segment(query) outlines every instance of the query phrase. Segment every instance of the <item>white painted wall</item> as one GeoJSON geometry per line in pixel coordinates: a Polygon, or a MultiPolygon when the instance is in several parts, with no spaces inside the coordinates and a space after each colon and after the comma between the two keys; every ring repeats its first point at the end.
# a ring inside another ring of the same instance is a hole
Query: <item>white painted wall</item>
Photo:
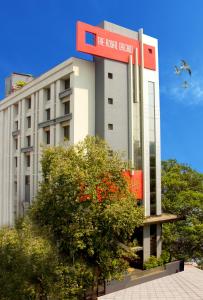
{"type": "MultiPolygon", "coordinates": [[[[74,58],[71,58],[29,83],[20,90],[10,95],[0,102],[0,200],[0,226],[14,224],[14,217],[20,215],[26,207],[24,202],[25,198],[25,175],[30,175],[30,192],[31,200],[33,200],[37,192],[38,183],[41,178],[41,174],[40,159],[42,150],[41,146],[45,144],[45,136],[43,128],[38,128],[39,123],[46,121],[46,109],[51,108],[51,120],[64,115],[62,100],[58,97],[61,90],[61,82],[66,75],[70,76],[71,82],[72,93],[69,97],[70,101],[70,111],[72,114],[72,118],[69,122],[71,135],[69,144],[75,143],[84,139],[86,135],[95,135],[95,80],[94,63],[74,58]],[[31,145],[34,149],[31,153],[31,163],[30,168],[26,166],[25,154],[20,150],[26,146],[26,136],[31,135],[31,145]],[[11,133],[15,130],[14,123],[18,119],[20,132],[18,136],[18,150],[16,151],[14,145],[14,139],[11,133]],[[48,85],[51,89],[51,99],[46,102],[44,90],[48,85]],[[28,110],[26,106],[26,98],[29,96],[32,100],[32,107],[28,110]],[[19,103],[19,112],[17,116],[14,113],[14,104],[19,103]],[[31,115],[31,128],[27,129],[27,117],[31,115]],[[14,156],[18,157],[18,166],[16,170],[14,164],[14,156]],[[17,190],[17,194],[14,193],[14,181],[18,181],[17,190]]],[[[59,122],[58,124],[50,125],[50,145],[56,145],[63,144],[64,140],[62,134],[62,127],[59,122]]]]}

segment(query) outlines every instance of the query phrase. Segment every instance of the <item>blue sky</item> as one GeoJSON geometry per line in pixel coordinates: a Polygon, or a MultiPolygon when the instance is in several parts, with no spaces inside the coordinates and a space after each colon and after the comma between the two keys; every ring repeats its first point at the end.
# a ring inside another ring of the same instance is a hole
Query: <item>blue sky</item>
{"type": "Polygon", "coordinates": [[[187,163],[199,171],[203,172],[203,62],[202,58],[203,48],[203,0],[184,1],[180,0],[138,0],[128,0],[124,1],[118,0],[86,0],[82,1],[64,0],[19,0],[1,1],[0,18],[0,100],[4,95],[4,78],[14,71],[30,73],[37,76],[71,56],[83,57],[85,56],[75,51],[75,24],[78,19],[96,26],[100,21],[105,20],[136,30],[144,27],[144,33],[159,38],[159,54],[160,76],[162,155],[162,159],[175,158],[181,162],[187,163]],[[182,79],[174,74],[174,65],[179,63],[181,59],[185,59],[190,65],[193,73],[190,82],[190,87],[185,90],[181,87],[182,79]]]}

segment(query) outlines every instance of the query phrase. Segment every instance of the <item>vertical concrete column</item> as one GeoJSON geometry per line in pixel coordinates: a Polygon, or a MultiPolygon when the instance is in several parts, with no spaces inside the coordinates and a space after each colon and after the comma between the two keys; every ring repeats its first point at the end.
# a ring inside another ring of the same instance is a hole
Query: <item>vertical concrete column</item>
{"type": "MultiPolygon", "coordinates": [[[[40,162],[42,153],[42,148],[44,145],[44,132],[43,128],[39,128],[38,133],[38,181],[40,181],[42,177],[41,170],[41,166],[40,162]]],[[[39,92],[38,106],[38,110],[39,122],[40,123],[44,121],[45,121],[44,116],[45,116],[44,107],[44,91],[42,88],[39,92]]]]}
{"type": "Polygon", "coordinates": [[[142,28],[139,32],[140,48],[141,56],[140,77],[140,91],[141,113],[141,118],[142,122],[141,126],[142,136],[142,156],[143,182],[144,204],[144,210],[145,216],[150,216],[150,178],[149,157],[149,135],[148,104],[148,87],[147,82],[144,81],[144,64],[143,43],[143,31],[142,28]]]}
{"type": "MultiPolygon", "coordinates": [[[[51,93],[50,108],[51,114],[50,118],[53,119],[55,119],[55,109],[56,93],[56,86],[55,82],[51,84],[51,93]]],[[[55,145],[55,125],[51,125],[50,128],[50,145],[53,146],[55,145]]]]}
{"type": "Polygon", "coordinates": [[[15,207],[16,203],[15,204],[16,199],[14,197],[14,159],[13,142],[13,138],[12,134],[14,121],[14,110],[13,106],[10,106],[9,109],[9,118],[10,116],[9,123],[9,134],[8,138],[9,142],[9,207],[10,205],[9,211],[10,221],[9,219],[9,223],[11,226],[14,222],[15,211],[15,207]]]}
{"type": "MultiPolygon", "coordinates": [[[[21,159],[20,160],[20,182],[19,180],[20,186],[20,199],[22,206],[25,199],[25,156],[24,152],[23,154],[20,149],[25,147],[26,146],[25,141],[25,119],[26,101],[24,98],[21,103],[21,136],[18,147],[19,147],[20,155],[21,159]]],[[[23,211],[23,205],[22,207],[22,213],[23,211]]]]}
{"type": "MultiPolygon", "coordinates": [[[[3,182],[4,176],[0,176],[0,226],[4,225],[3,224],[3,221],[4,205],[5,200],[3,196],[3,182]]],[[[0,141],[5,141],[4,140],[4,111],[0,111],[0,141]]],[[[3,175],[4,173],[3,165],[4,151],[4,143],[2,142],[0,144],[0,169],[2,173],[3,175]]]]}
{"type": "Polygon", "coordinates": [[[10,166],[10,150],[9,145],[10,139],[9,141],[10,133],[10,107],[8,107],[5,112],[5,116],[4,123],[5,129],[4,134],[5,132],[4,141],[4,167],[4,189],[3,194],[5,202],[3,219],[4,223],[10,225],[10,215],[11,211],[10,200],[10,188],[9,184],[10,176],[9,178],[10,166]]]}
{"type": "Polygon", "coordinates": [[[145,262],[150,256],[150,225],[144,225],[143,230],[143,261],[145,262]]]}
{"type": "Polygon", "coordinates": [[[31,144],[33,147],[33,152],[30,152],[30,201],[32,202],[34,195],[34,166],[35,150],[36,152],[35,145],[35,133],[36,135],[35,126],[35,99],[35,94],[32,94],[31,97],[32,108],[31,111],[31,144]]]}
{"type": "Polygon", "coordinates": [[[128,157],[131,164],[130,168],[134,168],[134,151],[133,132],[133,91],[133,69],[132,60],[132,56],[131,54],[129,58],[128,71],[128,146],[129,144],[128,151],[128,157]]]}
{"type": "Polygon", "coordinates": [[[39,150],[38,137],[38,133],[39,113],[38,109],[39,101],[39,92],[36,92],[35,94],[34,111],[34,118],[33,122],[34,122],[33,126],[34,130],[34,143],[33,160],[34,175],[33,192],[33,196],[35,197],[37,193],[38,185],[38,160],[39,150]]]}
{"type": "Polygon", "coordinates": [[[18,137],[18,142],[19,146],[17,150],[15,150],[16,155],[17,155],[18,160],[17,175],[17,193],[16,198],[17,203],[16,212],[16,216],[18,217],[21,215],[22,211],[22,207],[21,190],[21,184],[20,186],[21,178],[21,142],[22,136],[23,138],[22,131],[22,101],[19,101],[18,108],[18,115],[19,127],[20,133],[18,137]]]}
{"type": "Polygon", "coordinates": [[[160,130],[160,108],[159,89],[159,84],[158,65],[158,54],[156,59],[157,63],[157,75],[155,87],[155,116],[156,144],[156,197],[157,195],[156,202],[156,211],[157,215],[161,215],[162,211],[161,202],[161,153],[160,130]]]}
{"type": "Polygon", "coordinates": [[[161,254],[162,250],[162,224],[157,224],[157,257],[159,258],[161,254]]]}
{"type": "MultiPolygon", "coordinates": [[[[61,90],[61,84],[60,80],[57,80],[56,83],[56,118],[61,116],[61,101],[59,97],[59,94],[61,90]]],[[[57,146],[58,145],[62,143],[61,129],[61,125],[59,123],[57,124],[56,125],[56,138],[55,142],[57,146]]]]}

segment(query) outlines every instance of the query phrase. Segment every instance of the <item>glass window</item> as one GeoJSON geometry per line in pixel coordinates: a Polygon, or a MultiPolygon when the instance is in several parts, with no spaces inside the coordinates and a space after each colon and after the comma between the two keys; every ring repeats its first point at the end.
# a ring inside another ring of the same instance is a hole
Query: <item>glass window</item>
{"type": "Polygon", "coordinates": [[[31,176],[27,175],[25,177],[25,185],[30,185],[30,177],[31,176]]]}
{"type": "Polygon", "coordinates": [[[111,79],[113,79],[113,73],[108,72],[110,73],[108,73],[108,78],[111,79]]]}
{"type": "Polygon", "coordinates": [[[17,151],[18,147],[18,138],[16,138],[15,141],[15,148],[17,151]]]}
{"type": "Polygon", "coordinates": [[[28,117],[27,118],[27,128],[31,128],[31,116],[30,116],[28,117]]]}
{"type": "Polygon", "coordinates": [[[46,144],[49,145],[50,143],[50,130],[47,130],[46,133],[46,144]]]}
{"type": "Polygon", "coordinates": [[[64,81],[64,88],[65,90],[70,88],[70,78],[66,79],[64,81]]]}
{"type": "Polygon", "coordinates": [[[47,121],[50,120],[50,114],[51,116],[50,112],[51,113],[50,109],[47,109],[46,112],[46,117],[47,121]]]}
{"type": "Polygon", "coordinates": [[[113,98],[108,98],[108,104],[113,104],[113,98]]]}
{"type": "Polygon", "coordinates": [[[49,87],[45,89],[46,99],[48,102],[51,98],[51,91],[50,87],[49,87]]]}
{"type": "Polygon", "coordinates": [[[15,159],[15,166],[17,169],[18,163],[18,158],[17,157],[13,158],[15,159]]]}
{"type": "Polygon", "coordinates": [[[113,124],[108,124],[108,128],[109,130],[113,130],[113,124]]]}
{"type": "Polygon", "coordinates": [[[69,114],[70,112],[70,101],[68,101],[64,103],[64,114],[69,114]]]}
{"type": "Polygon", "coordinates": [[[15,126],[14,130],[18,130],[18,121],[15,121],[15,123],[14,128],[15,126]]]}
{"type": "Polygon", "coordinates": [[[150,164],[150,214],[155,216],[156,212],[156,144],[155,123],[155,86],[154,82],[148,82],[148,99],[149,107],[148,105],[149,111],[149,152],[150,156],[149,160],[150,164]]]}
{"type": "Polygon", "coordinates": [[[31,176],[27,175],[25,177],[25,202],[30,202],[30,177],[31,176]]]}
{"type": "Polygon", "coordinates": [[[18,115],[18,109],[19,111],[18,107],[19,108],[18,104],[16,104],[14,105],[15,115],[18,115]]]}
{"type": "Polygon", "coordinates": [[[31,109],[31,97],[30,97],[26,99],[27,105],[27,109],[31,109]]]}
{"type": "Polygon", "coordinates": [[[30,155],[26,155],[26,161],[27,167],[30,167],[30,155]]]}
{"type": "Polygon", "coordinates": [[[67,125],[63,127],[64,133],[64,140],[69,140],[70,138],[70,127],[71,126],[67,125]]]}
{"type": "Polygon", "coordinates": [[[28,136],[26,137],[27,141],[27,147],[30,147],[31,145],[31,136],[28,136]]]}

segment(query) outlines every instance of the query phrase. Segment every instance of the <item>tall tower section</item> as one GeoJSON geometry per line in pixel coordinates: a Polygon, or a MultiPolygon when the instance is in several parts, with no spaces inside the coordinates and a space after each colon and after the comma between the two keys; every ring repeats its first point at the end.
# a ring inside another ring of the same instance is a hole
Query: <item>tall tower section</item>
{"type": "MultiPolygon", "coordinates": [[[[125,160],[129,161],[129,171],[132,181],[134,176],[140,180],[140,173],[142,178],[142,191],[138,196],[143,206],[146,219],[150,220],[150,217],[161,215],[161,170],[160,147],[160,111],[159,88],[158,53],[158,40],[144,34],[142,29],[137,32],[105,21],[103,21],[97,28],[83,23],[78,22],[78,35],[77,46],[78,50],[88,53],[93,54],[95,65],[95,134],[105,139],[113,150],[122,152],[125,160]],[[87,38],[88,35],[92,35],[92,40],[87,38]]],[[[142,234],[143,254],[144,261],[151,255],[160,256],[161,252],[161,224],[158,222],[151,224],[149,220],[144,226],[142,234]]]]}

